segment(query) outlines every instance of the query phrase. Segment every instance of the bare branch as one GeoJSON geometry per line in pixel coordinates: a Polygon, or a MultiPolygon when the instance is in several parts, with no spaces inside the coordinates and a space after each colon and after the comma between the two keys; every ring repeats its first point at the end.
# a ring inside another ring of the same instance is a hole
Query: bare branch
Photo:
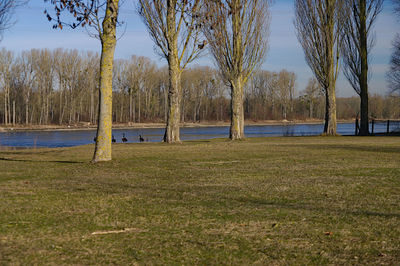
{"type": "Polygon", "coordinates": [[[396,38],[393,43],[393,52],[391,58],[390,65],[390,69],[387,74],[387,79],[392,93],[398,93],[400,96],[400,35],[397,35],[396,38]]]}
{"type": "Polygon", "coordinates": [[[4,0],[0,1],[0,37],[4,30],[5,30],[11,27],[14,23],[12,19],[12,15],[13,15],[16,8],[28,2],[26,1],[28,0],[4,0]]]}
{"type": "Polygon", "coordinates": [[[151,37],[155,44],[155,49],[158,54],[168,60],[174,45],[172,39],[176,38],[177,46],[177,56],[180,68],[183,70],[188,64],[200,56],[203,50],[199,48],[201,35],[200,27],[197,23],[196,17],[200,8],[202,0],[180,0],[176,1],[166,0],[138,0],[137,11],[146,26],[151,37]],[[174,26],[170,28],[168,27],[167,18],[167,5],[173,5],[174,14],[170,14],[174,17],[174,26]]]}
{"type": "Polygon", "coordinates": [[[222,73],[226,81],[230,81],[236,77],[243,76],[245,82],[253,72],[264,62],[268,46],[269,13],[268,8],[269,1],[263,0],[244,0],[242,1],[208,1],[205,6],[203,31],[210,45],[210,49],[215,61],[222,73]]]}

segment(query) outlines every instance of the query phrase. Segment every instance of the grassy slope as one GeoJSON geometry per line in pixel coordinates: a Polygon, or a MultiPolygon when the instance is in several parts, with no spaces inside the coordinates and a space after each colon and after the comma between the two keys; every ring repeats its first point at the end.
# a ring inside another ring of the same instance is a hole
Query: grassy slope
{"type": "Polygon", "coordinates": [[[243,264],[254,263],[297,264],[301,263],[314,264],[328,263],[339,264],[397,264],[400,260],[400,139],[396,137],[293,137],[254,139],[232,143],[225,140],[186,142],[180,145],[152,144],[114,144],[113,161],[96,165],[88,163],[92,155],[93,145],[72,148],[11,151],[0,151],[0,264],[6,263],[129,264],[243,264]],[[119,230],[126,228],[125,232],[93,236],[93,232],[119,230]]]}

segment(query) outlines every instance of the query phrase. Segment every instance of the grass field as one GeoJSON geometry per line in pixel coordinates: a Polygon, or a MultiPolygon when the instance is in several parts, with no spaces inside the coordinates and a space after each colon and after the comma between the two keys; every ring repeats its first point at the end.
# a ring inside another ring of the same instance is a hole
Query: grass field
{"type": "Polygon", "coordinates": [[[268,265],[273,264],[377,264],[400,265],[400,137],[289,137],[253,139],[237,142],[225,140],[197,141],[174,145],[155,143],[113,145],[113,161],[94,165],[90,163],[94,145],[73,148],[0,151],[0,264],[179,264],[189,265],[252,264],[268,265]]]}

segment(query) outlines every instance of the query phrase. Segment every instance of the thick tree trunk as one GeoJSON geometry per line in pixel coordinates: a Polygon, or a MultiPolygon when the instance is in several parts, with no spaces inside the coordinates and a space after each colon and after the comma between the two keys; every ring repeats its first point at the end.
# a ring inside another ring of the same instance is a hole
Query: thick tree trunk
{"type": "Polygon", "coordinates": [[[232,140],[240,140],[245,138],[244,133],[244,119],[243,96],[243,82],[241,78],[237,78],[236,80],[231,81],[231,115],[230,138],[232,140]]]}
{"type": "Polygon", "coordinates": [[[94,156],[92,162],[108,161],[112,159],[111,153],[112,153],[111,145],[112,133],[112,86],[114,53],[116,44],[116,22],[118,14],[118,0],[108,0],[107,3],[106,15],[103,22],[103,32],[101,40],[102,47],[100,67],[99,96],[99,112],[98,123],[94,156]]]}
{"type": "Polygon", "coordinates": [[[327,56],[326,61],[326,85],[325,89],[326,99],[325,121],[324,130],[324,135],[336,135],[337,126],[336,111],[336,98],[335,87],[336,81],[333,50],[334,50],[333,36],[334,30],[334,26],[333,16],[330,16],[330,20],[328,22],[328,28],[327,32],[331,35],[326,38],[325,42],[326,56],[327,56]]]}
{"type": "Polygon", "coordinates": [[[169,61],[169,84],[168,101],[167,120],[165,132],[164,137],[164,142],[171,143],[180,142],[180,113],[181,109],[180,105],[181,101],[181,71],[180,73],[178,62],[176,58],[170,58],[169,61]]]}
{"type": "Polygon", "coordinates": [[[336,100],[335,91],[335,87],[332,83],[332,85],[326,89],[326,102],[325,117],[324,134],[327,135],[336,135],[337,126],[336,111],[336,100]]]}
{"type": "Polygon", "coordinates": [[[369,120],[368,101],[368,93],[367,89],[363,90],[362,89],[360,96],[361,101],[360,103],[361,117],[360,130],[359,135],[363,135],[364,136],[369,135],[369,120]]]}
{"type": "Polygon", "coordinates": [[[360,98],[361,102],[360,105],[361,121],[360,126],[360,130],[359,135],[369,135],[369,123],[368,100],[368,62],[367,41],[366,18],[366,0],[361,0],[360,3],[360,48],[361,70],[361,74],[359,82],[360,82],[360,98]]]}
{"type": "Polygon", "coordinates": [[[167,0],[167,25],[168,31],[167,35],[168,43],[168,55],[169,77],[168,107],[167,114],[167,120],[165,132],[164,137],[164,142],[171,143],[180,142],[180,129],[179,127],[181,115],[180,117],[181,107],[180,105],[181,101],[181,74],[180,63],[178,59],[178,34],[176,31],[176,2],[172,0],[167,0]]]}

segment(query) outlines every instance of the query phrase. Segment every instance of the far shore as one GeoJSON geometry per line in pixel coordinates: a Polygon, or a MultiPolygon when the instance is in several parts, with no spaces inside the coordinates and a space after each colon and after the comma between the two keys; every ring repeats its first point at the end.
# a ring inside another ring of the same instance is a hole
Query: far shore
{"type": "MultiPolygon", "coordinates": [[[[69,125],[10,125],[8,126],[0,125],[0,132],[19,131],[63,131],[86,130],[96,130],[98,125],[94,125],[87,122],[82,122],[77,124],[69,125]]],[[[244,125],[256,125],[260,126],[269,125],[279,125],[302,124],[322,124],[325,122],[322,120],[265,120],[259,121],[247,120],[244,125]]],[[[113,129],[124,129],[147,128],[165,128],[165,123],[113,123],[113,129]]],[[[221,127],[230,125],[229,121],[221,122],[223,121],[208,121],[210,122],[188,123],[181,123],[181,127],[221,127]]],[[[338,123],[353,123],[355,120],[339,120],[338,123]]]]}

